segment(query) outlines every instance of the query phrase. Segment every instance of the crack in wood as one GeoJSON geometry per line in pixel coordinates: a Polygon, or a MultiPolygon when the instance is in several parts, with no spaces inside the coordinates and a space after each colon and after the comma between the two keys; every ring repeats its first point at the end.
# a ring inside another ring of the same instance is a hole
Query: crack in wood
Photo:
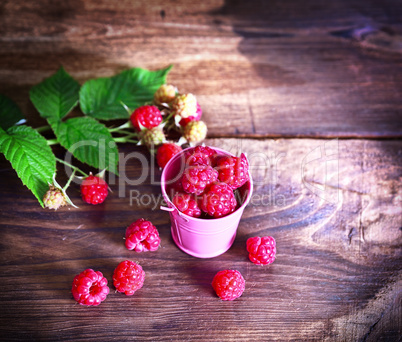
{"type": "Polygon", "coordinates": [[[369,327],[369,331],[364,335],[361,341],[364,342],[366,342],[368,338],[374,329],[383,317],[384,315],[384,311],[383,311],[378,319],[369,327]]]}
{"type": "Polygon", "coordinates": [[[351,245],[352,238],[354,234],[353,235],[354,229],[355,228],[351,228],[348,235],[349,245],[351,245]]]}

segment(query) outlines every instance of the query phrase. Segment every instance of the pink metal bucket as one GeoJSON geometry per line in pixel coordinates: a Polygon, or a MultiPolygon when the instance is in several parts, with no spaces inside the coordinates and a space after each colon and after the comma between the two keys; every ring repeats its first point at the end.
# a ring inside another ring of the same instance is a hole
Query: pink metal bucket
{"type": "MultiPolygon", "coordinates": [[[[179,248],[188,254],[200,258],[211,258],[222,254],[228,250],[232,245],[236,236],[237,228],[245,207],[250,200],[252,194],[253,186],[251,175],[250,180],[239,189],[240,197],[243,201],[238,209],[230,215],[221,218],[213,219],[203,219],[191,217],[180,212],[171,201],[167,193],[167,188],[172,182],[176,181],[184,168],[184,153],[192,148],[192,146],[173,157],[167,164],[162,172],[161,181],[162,194],[169,208],[161,207],[161,209],[169,211],[171,222],[171,231],[173,240],[179,248]]],[[[232,155],[226,151],[213,147],[212,148],[222,155],[232,155]]]]}

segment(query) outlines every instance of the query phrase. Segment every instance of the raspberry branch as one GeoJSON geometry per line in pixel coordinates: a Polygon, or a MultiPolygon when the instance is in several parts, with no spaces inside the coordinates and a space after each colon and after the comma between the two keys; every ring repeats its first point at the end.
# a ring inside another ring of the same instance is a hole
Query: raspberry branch
{"type": "Polygon", "coordinates": [[[56,157],[56,161],[65,165],[71,168],[74,172],[78,172],[84,176],[84,177],[88,177],[88,174],[87,174],[77,167],[72,165],[69,163],[61,159],[57,158],[56,157]]]}

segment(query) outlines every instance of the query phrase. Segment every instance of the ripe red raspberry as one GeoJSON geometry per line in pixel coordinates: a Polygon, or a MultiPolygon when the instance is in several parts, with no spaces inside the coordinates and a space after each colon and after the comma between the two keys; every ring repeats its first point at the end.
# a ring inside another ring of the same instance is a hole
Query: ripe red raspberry
{"type": "Polygon", "coordinates": [[[75,300],[81,305],[96,306],[106,299],[109,292],[109,288],[107,285],[107,280],[101,272],[90,269],[86,269],[86,270],[75,276],[72,286],[72,293],[75,300]]]}
{"type": "Polygon", "coordinates": [[[202,115],[202,111],[201,107],[197,102],[197,109],[195,115],[190,116],[186,118],[182,118],[179,123],[179,125],[184,126],[186,126],[189,122],[194,121],[198,121],[201,119],[202,115]]]}
{"type": "Polygon", "coordinates": [[[179,180],[171,184],[167,185],[166,191],[167,191],[168,196],[172,199],[178,193],[185,193],[184,189],[183,188],[181,178],[179,180]]]}
{"type": "Polygon", "coordinates": [[[162,116],[160,110],[155,106],[146,105],[138,108],[132,113],[130,119],[134,127],[138,132],[141,131],[141,125],[146,128],[150,129],[159,125],[162,121],[162,116]]]}
{"type": "Polygon", "coordinates": [[[129,260],[125,260],[118,265],[114,271],[113,276],[113,283],[117,291],[123,293],[127,295],[132,295],[143,286],[144,281],[145,277],[145,273],[140,265],[136,263],[129,260]]]}
{"type": "Polygon", "coordinates": [[[254,264],[261,265],[265,265],[273,263],[275,259],[276,253],[276,243],[274,238],[270,236],[264,237],[252,237],[248,239],[246,243],[247,247],[247,251],[249,252],[249,258],[254,264]]]}
{"type": "Polygon", "coordinates": [[[217,218],[225,216],[235,211],[237,204],[233,190],[225,183],[219,182],[211,185],[208,189],[204,194],[200,202],[201,209],[206,213],[212,217],[217,218]]]}
{"type": "Polygon", "coordinates": [[[249,172],[248,174],[249,166],[248,161],[243,152],[240,157],[225,156],[218,159],[216,163],[216,168],[219,173],[219,180],[226,183],[233,189],[239,188],[249,180],[249,172]]]}
{"type": "Polygon", "coordinates": [[[202,121],[190,121],[185,127],[184,125],[183,134],[184,138],[191,144],[195,144],[199,143],[205,139],[207,134],[207,128],[206,124],[202,121]]]}
{"type": "Polygon", "coordinates": [[[158,231],[152,223],[141,218],[136,221],[129,226],[126,230],[125,239],[126,237],[125,244],[126,248],[138,252],[154,251],[157,250],[161,242],[158,231]]]}
{"type": "Polygon", "coordinates": [[[233,300],[241,296],[245,289],[245,281],[243,277],[239,271],[235,270],[224,270],[217,273],[214,277],[212,282],[212,286],[219,297],[223,300],[233,300]]]}
{"type": "Polygon", "coordinates": [[[185,169],[183,173],[182,180],[182,185],[184,190],[188,193],[192,193],[198,195],[202,194],[207,186],[212,183],[216,181],[218,176],[218,172],[210,166],[202,165],[194,165],[196,166],[191,166],[185,169]]]}
{"type": "Polygon", "coordinates": [[[195,116],[197,111],[197,102],[196,98],[193,94],[189,93],[187,94],[183,94],[177,95],[172,104],[172,110],[178,115],[183,118],[187,118],[191,116],[195,116]]]}
{"type": "Polygon", "coordinates": [[[173,197],[172,201],[179,211],[189,216],[194,217],[200,217],[202,212],[198,205],[196,198],[191,194],[179,193],[178,193],[173,197]]]}
{"type": "Polygon", "coordinates": [[[160,146],[157,151],[156,157],[158,165],[163,169],[168,162],[172,157],[182,151],[181,147],[173,143],[165,143],[160,146]]]}
{"type": "Polygon", "coordinates": [[[169,103],[175,99],[177,90],[173,85],[162,84],[155,93],[154,96],[154,100],[156,104],[160,105],[164,103],[169,103]]]}
{"type": "Polygon", "coordinates": [[[91,174],[86,178],[85,178],[81,184],[81,191],[82,199],[87,203],[95,205],[103,202],[106,198],[108,194],[108,186],[104,179],[100,177],[94,176],[91,174]]]}
{"type": "Polygon", "coordinates": [[[205,146],[196,146],[195,148],[190,150],[185,153],[185,162],[186,166],[191,165],[189,166],[200,165],[209,165],[214,166],[216,151],[213,149],[209,147],[205,146]]]}
{"type": "Polygon", "coordinates": [[[49,190],[48,190],[44,196],[43,201],[45,207],[56,210],[62,206],[66,205],[67,202],[63,193],[60,189],[53,187],[55,186],[50,186],[49,190]]]}

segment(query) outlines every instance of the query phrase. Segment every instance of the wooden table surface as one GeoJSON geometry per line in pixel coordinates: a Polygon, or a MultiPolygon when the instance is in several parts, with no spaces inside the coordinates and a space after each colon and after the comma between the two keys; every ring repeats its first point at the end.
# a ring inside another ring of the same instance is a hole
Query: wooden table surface
{"type": "MultiPolygon", "coordinates": [[[[56,211],[42,209],[30,191],[24,187],[6,159],[0,156],[0,285],[0,339],[6,341],[123,341],[127,340],[150,341],[305,341],[399,341],[402,333],[401,289],[402,179],[402,3],[398,0],[285,1],[235,0],[193,2],[168,0],[142,1],[71,0],[59,2],[47,0],[5,0],[0,5],[0,91],[19,105],[32,127],[44,125],[29,100],[29,89],[62,66],[81,83],[91,78],[113,75],[129,67],[141,67],[153,70],[174,64],[167,80],[184,92],[194,93],[203,109],[209,132],[206,144],[235,152],[248,152],[255,186],[252,200],[245,210],[233,246],[223,255],[210,259],[200,259],[187,255],[177,248],[171,237],[169,214],[158,209],[161,191],[150,175],[158,179],[160,171],[150,163],[146,171],[149,176],[143,184],[133,187],[118,179],[110,184],[113,191],[102,205],[85,205],[80,198],[78,184],[72,187],[70,195],[80,208],[65,207],[56,211]],[[76,304],[71,295],[71,284],[75,275],[88,267],[102,271],[110,283],[114,267],[126,258],[139,262],[146,272],[145,286],[130,298],[113,291],[99,307],[84,307],[76,304]],[[123,237],[126,227],[139,217],[150,219],[158,228],[163,243],[158,251],[139,254],[125,249],[123,237]],[[210,286],[214,273],[227,268],[238,269],[246,278],[246,290],[239,299],[229,302],[220,301],[210,286]],[[248,260],[245,244],[248,237],[271,235],[277,240],[277,259],[271,266],[257,267],[248,260]],[[156,200],[146,204],[129,198],[131,189],[156,200]]],[[[134,179],[143,171],[140,161],[132,159],[125,164],[127,178],[134,179]]],[[[121,153],[140,152],[150,162],[152,158],[144,148],[124,144],[119,146],[121,153]]],[[[65,150],[55,148],[61,159],[65,150]]],[[[67,180],[60,170],[61,181],[67,180]]]]}

